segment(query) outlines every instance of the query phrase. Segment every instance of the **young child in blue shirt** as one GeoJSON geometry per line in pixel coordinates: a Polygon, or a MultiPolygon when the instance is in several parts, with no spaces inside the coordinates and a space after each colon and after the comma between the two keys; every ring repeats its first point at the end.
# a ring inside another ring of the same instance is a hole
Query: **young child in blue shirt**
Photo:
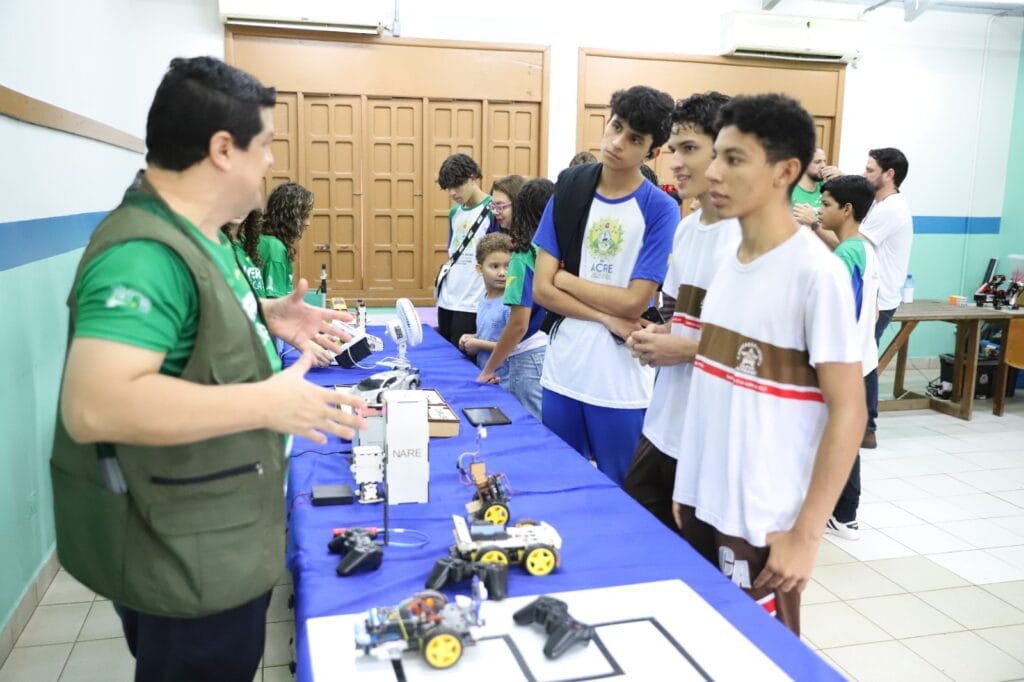
{"type": "Polygon", "coordinates": [[[533,285],[537,248],[532,241],[542,214],[555,188],[555,184],[545,178],[534,178],[524,184],[514,199],[509,232],[513,251],[506,280],[504,303],[509,312],[507,322],[477,380],[482,383],[488,383],[494,378],[496,369],[504,364],[508,364],[508,389],[536,419],[542,420],[542,398],[541,377],[548,337],[541,327],[548,312],[533,300],[533,285]]]}
{"type": "MultiPolygon", "coordinates": [[[[459,340],[459,348],[469,356],[475,356],[475,362],[479,368],[485,367],[497,341],[509,320],[510,310],[504,303],[506,281],[512,250],[511,240],[507,234],[496,232],[487,235],[480,241],[476,249],[477,271],[481,275],[484,285],[484,292],[479,301],[476,316],[476,324],[477,330],[475,334],[463,334],[459,340]]],[[[508,365],[507,360],[495,369],[493,383],[499,383],[504,388],[508,389],[508,365]]]]}

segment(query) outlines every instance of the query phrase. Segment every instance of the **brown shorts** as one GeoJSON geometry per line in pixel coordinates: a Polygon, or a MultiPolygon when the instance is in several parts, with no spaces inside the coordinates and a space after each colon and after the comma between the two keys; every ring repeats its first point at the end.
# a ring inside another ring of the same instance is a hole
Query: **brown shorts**
{"type": "Polygon", "coordinates": [[[640,440],[633,460],[623,484],[624,490],[669,528],[678,533],[672,514],[672,496],[675,482],[676,460],[657,449],[647,438],[642,436],[640,440]]]}
{"type": "Polygon", "coordinates": [[[786,592],[767,589],[753,589],[752,584],[768,560],[769,547],[754,547],[743,539],[723,534],[696,517],[694,508],[684,505],[682,535],[701,555],[714,564],[729,578],[760,604],[763,608],[796,634],[800,634],[800,592],[796,590],[786,592]]]}

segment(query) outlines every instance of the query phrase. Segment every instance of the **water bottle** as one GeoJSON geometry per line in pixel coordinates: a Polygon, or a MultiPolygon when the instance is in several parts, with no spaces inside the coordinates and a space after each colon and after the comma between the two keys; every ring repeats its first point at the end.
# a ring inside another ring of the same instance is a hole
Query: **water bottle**
{"type": "Polygon", "coordinates": [[[322,264],[320,279],[320,284],[318,292],[322,294],[327,294],[327,285],[328,275],[327,268],[326,264],[322,264]]]}
{"type": "Polygon", "coordinates": [[[902,290],[902,303],[912,303],[914,299],[914,284],[912,274],[908,274],[902,290]]]}

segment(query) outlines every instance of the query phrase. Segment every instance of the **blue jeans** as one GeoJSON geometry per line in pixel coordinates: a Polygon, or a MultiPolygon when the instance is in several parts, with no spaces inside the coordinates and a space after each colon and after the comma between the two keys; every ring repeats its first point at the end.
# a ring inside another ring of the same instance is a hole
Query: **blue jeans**
{"type": "Polygon", "coordinates": [[[507,359],[508,371],[508,384],[507,388],[539,422],[542,417],[542,388],[540,383],[542,370],[547,346],[543,346],[511,356],[507,359]]]}
{"type": "MultiPolygon", "coordinates": [[[[868,416],[866,431],[873,434],[876,430],[876,421],[878,414],[878,379],[877,368],[864,377],[868,416]]],[[[881,337],[892,318],[896,309],[881,310],[875,327],[875,336],[876,344],[880,342],[881,337]]]]}

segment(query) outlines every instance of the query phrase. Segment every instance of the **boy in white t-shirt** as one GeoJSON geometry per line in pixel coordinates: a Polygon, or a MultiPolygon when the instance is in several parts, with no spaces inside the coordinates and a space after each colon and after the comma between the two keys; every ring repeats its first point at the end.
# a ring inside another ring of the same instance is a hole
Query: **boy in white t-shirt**
{"type": "Polygon", "coordinates": [[[708,284],[724,258],[734,256],[740,241],[740,226],[736,218],[720,219],[717,208],[711,203],[710,187],[704,173],[711,163],[718,111],[730,98],[717,91],[693,95],[677,102],[671,114],[672,130],[666,147],[671,154],[669,166],[677,184],[680,198],[685,201],[697,200],[701,207],[679,222],[675,234],[670,264],[662,288],[665,295],[676,300],[671,322],[661,325],[651,325],[630,335],[628,345],[641,364],[659,368],[650,404],[644,420],[642,436],[623,486],[625,491],[672,529],[676,528],[672,515],[672,496],[681,432],[680,427],[686,404],[700,330],[700,310],[708,284]]]}
{"type": "Polygon", "coordinates": [[[442,271],[447,270],[437,295],[439,333],[456,347],[463,335],[475,333],[477,305],[484,292],[484,284],[476,269],[476,246],[487,233],[497,229],[488,207],[492,198],[480,188],[481,170],[477,163],[466,154],[458,153],[448,157],[440,167],[438,181],[440,187],[448,192],[454,204],[449,213],[450,236],[448,250],[449,258],[442,271]]]}
{"type": "MultiPolygon", "coordinates": [[[[870,182],[862,176],[844,175],[829,180],[822,186],[822,203],[820,211],[821,228],[836,233],[839,242],[834,252],[847,268],[854,297],[858,339],[862,350],[862,373],[865,378],[878,366],[878,349],[875,337],[875,325],[878,314],[879,266],[874,247],[859,231],[861,222],[871,208],[875,192],[870,182]]],[[[860,496],[860,458],[858,453],[849,477],[826,527],[826,532],[851,540],[859,539],[859,525],[856,519],[860,496]]]]}
{"type": "Polygon", "coordinates": [[[679,207],[661,188],[644,179],[639,168],[643,161],[655,158],[670,134],[670,114],[674,103],[669,95],[645,86],[635,86],[612,95],[610,117],[601,142],[601,163],[574,166],[560,173],[554,196],[546,207],[534,240],[538,250],[535,267],[534,300],[550,312],[544,328],[550,336],[542,373],[542,422],[618,484],[622,484],[641,434],[644,412],[650,400],[655,371],[633,360],[624,340],[641,325],[639,321],[664,277],[679,207]]]}
{"type": "Polygon", "coordinates": [[[707,171],[712,201],[722,217],[737,217],[743,236],[737,252],[720,266],[706,292],[701,317],[702,328],[684,421],[672,511],[685,538],[728,577],[798,634],[800,593],[808,583],[825,526],[851,468],[866,421],[860,345],[857,341],[849,279],[842,265],[810,231],[801,229],[790,214],[789,199],[816,146],[814,120],[796,101],[780,94],[733,98],[720,111],[714,158],[707,171]]]}

